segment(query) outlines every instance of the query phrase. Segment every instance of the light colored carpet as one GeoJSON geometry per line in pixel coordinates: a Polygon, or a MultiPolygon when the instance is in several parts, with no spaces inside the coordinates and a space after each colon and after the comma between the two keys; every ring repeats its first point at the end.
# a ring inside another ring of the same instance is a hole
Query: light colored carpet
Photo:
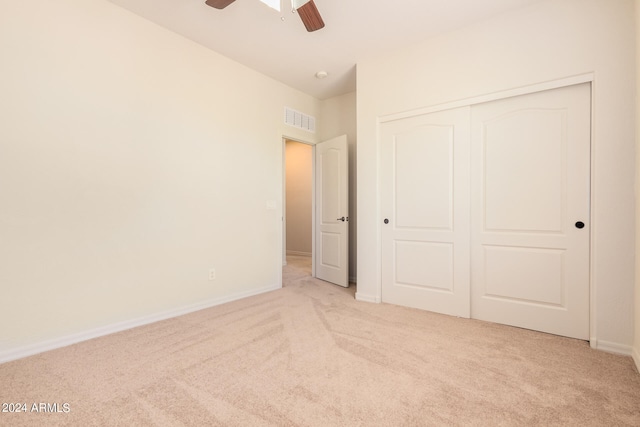
{"type": "Polygon", "coordinates": [[[384,304],[361,303],[354,300],[354,288],[345,289],[308,277],[308,257],[291,257],[285,272],[286,286],[281,290],[0,365],[0,402],[26,402],[30,410],[33,402],[69,403],[69,413],[0,413],[0,425],[149,426],[281,425],[310,426],[400,426],[462,425],[493,426],[549,425],[640,426],[640,378],[630,358],[591,350],[585,342],[494,324],[457,318],[384,304]]]}

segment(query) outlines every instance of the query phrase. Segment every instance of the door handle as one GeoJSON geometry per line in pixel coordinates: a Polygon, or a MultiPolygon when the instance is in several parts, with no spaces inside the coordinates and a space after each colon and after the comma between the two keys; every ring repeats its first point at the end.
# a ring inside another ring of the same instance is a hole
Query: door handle
{"type": "Polygon", "coordinates": [[[337,219],[337,221],[340,221],[345,222],[346,220],[344,216],[342,217],[337,219]]]}

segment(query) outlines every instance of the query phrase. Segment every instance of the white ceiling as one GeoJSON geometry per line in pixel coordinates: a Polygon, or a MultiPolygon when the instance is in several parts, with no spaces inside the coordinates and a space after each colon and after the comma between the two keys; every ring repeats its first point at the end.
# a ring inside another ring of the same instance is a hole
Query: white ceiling
{"type": "Polygon", "coordinates": [[[355,65],[362,59],[418,42],[434,36],[541,0],[314,0],[327,26],[319,31],[308,33],[298,16],[291,12],[290,0],[282,0],[283,12],[279,13],[257,0],[238,0],[221,11],[205,5],[205,0],[109,0],[114,3],[166,28],[197,42],[234,60],[319,99],[324,99],[354,91],[356,87],[355,65]],[[330,75],[323,80],[315,79],[315,73],[321,70],[327,71],[330,75]]]}

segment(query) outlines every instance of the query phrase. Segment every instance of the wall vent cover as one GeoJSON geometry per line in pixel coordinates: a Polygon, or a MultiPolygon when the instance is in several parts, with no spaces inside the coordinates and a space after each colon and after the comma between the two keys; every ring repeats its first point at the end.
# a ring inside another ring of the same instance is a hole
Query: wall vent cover
{"type": "Polygon", "coordinates": [[[315,117],[308,115],[292,109],[288,107],[285,107],[285,113],[284,118],[285,124],[310,132],[315,133],[316,129],[316,121],[315,117]]]}

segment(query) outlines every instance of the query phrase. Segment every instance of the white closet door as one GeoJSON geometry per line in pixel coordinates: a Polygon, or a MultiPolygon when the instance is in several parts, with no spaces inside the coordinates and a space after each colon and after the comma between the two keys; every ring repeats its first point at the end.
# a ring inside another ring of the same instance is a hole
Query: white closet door
{"type": "Polygon", "coordinates": [[[590,84],[583,84],[474,106],[471,113],[472,151],[471,157],[472,199],[472,291],[471,314],[475,318],[581,339],[589,338],[590,128],[590,84]]]}
{"type": "Polygon", "coordinates": [[[463,317],[469,317],[470,292],[469,191],[469,108],[465,107],[384,123],[381,127],[382,271],[382,301],[463,317]]]}

